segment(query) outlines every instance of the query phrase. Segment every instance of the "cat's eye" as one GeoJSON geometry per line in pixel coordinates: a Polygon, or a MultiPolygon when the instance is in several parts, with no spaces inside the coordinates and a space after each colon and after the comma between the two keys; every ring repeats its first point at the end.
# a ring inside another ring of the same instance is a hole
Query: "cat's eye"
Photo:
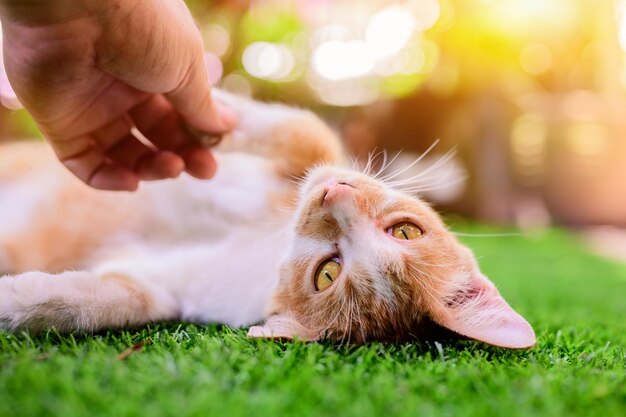
{"type": "Polygon", "coordinates": [[[407,240],[411,240],[420,238],[423,234],[423,230],[415,224],[408,222],[401,222],[396,224],[389,229],[389,233],[394,237],[398,239],[407,240]]]}
{"type": "Polygon", "coordinates": [[[326,289],[332,285],[339,275],[341,270],[341,266],[339,262],[336,258],[332,258],[323,262],[318,268],[315,274],[314,284],[317,291],[322,291],[326,289]]]}

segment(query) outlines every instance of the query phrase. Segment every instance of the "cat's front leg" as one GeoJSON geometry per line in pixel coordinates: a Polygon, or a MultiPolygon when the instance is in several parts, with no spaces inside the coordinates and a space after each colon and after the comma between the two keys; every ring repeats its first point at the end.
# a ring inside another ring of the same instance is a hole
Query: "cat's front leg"
{"type": "Polygon", "coordinates": [[[40,272],[31,272],[13,276],[0,277],[0,328],[10,331],[28,330],[38,332],[55,327],[59,332],[82,331],[95,331],[107,328],[116,328],[141,325],[152,321],[178,318],[178,309],[173,297],[160,288],[145,283],[130,276],[115,273],[101,274],[85,271],[50,274],[40,272]]]}
{"type": "Polygon", "coordinates": [[[289,176],[301,176],[312,166],[324,163],[341,164],[345,162],[343,149],[338,137],[328,125],[311,112],[281,104],[260,102],[233,95],[216,89],[214,93],[217,100],[224,102],[238,114],[238,125],[230,135],[226,135],[218,149],[225,151],[240,151],[256,154],[269,158],[276,163],[279,173],[289,176]]]}

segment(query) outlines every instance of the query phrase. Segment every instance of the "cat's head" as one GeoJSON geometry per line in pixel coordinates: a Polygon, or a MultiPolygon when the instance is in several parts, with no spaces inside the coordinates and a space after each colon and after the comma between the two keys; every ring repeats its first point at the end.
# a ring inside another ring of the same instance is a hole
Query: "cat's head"
{"type": "Polygon", "coordinates": [[[479,270],[471,251],[456,240],[433,210],[419,199],[394,189],[380,180],[356,171],[332,167],[320,167],[311,171],[304,181],[301,189],[293,244],[281,270],[280,282],[272,303],[270,316],[264,324],[250,329],[249,336],[309,340],[328,339],[360,343],[377,340],[403,340],[420,333],[420,327],[426,318],[464,336],[498,346],[510,348],[527,348],[535,344],[535,335],[530,325],[506,303],[495,287],[479,270]]]}

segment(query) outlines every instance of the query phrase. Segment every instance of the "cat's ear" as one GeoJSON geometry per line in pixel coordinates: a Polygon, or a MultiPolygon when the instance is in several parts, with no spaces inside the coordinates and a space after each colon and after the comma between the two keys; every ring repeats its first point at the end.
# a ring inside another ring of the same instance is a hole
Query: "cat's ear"
{"type": "Polygon", "coordinates": [[[319,340],[320,334],[307,328],[297,321],[292,315],[286,314],[274,314],[267,319],[264,324],[258,326],[254,326],[249,329],[248,337],[253,338],[297,340],[309,342],[319,340]]]}
{"type": "Polygon", "coordinates": [[[496,346],[514,349],[521,349],[533,347],[536,342],[535,334],[529,323],[509,306],[492,283],[483,275],[479,272],[475,271],[469,281],[449,299],[433,308],[433,319],[439,324],[461,335],[496,346]]]}

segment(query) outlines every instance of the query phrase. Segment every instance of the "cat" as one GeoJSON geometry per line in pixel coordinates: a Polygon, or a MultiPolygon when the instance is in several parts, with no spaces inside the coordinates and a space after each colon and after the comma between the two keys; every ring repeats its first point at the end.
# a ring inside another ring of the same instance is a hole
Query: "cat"
{"type": "Polygon", "coordinates": [[[215,96],[235,110],[240,120],[236,130],[225,137],[215,151],[219,166],[216,178],[204,182],[184,175],[177,179],[143,184],[137,193],[93,191],[66,172],[44,144],[31,142],[0,146],[0,276],[0,322],[1,330],[39,332],[53,327],[62,332],[134,327],[155,321],[184,320],[203,323],[215,322],[237,327],[251,325],[248,335],[253,338],[343,341],[358,344],[374,341],[398,341],[424,334],[425,324],[430,321],[459,335],[504,348],[529,348],[536,343],[532,327],[504,301],[494,285],[480,271],[470,249],[460,244],[431,207],[380,172],[352,168],[336,134],[313,113],[279,104],[262,103],[216,91],[215,96]]]}

